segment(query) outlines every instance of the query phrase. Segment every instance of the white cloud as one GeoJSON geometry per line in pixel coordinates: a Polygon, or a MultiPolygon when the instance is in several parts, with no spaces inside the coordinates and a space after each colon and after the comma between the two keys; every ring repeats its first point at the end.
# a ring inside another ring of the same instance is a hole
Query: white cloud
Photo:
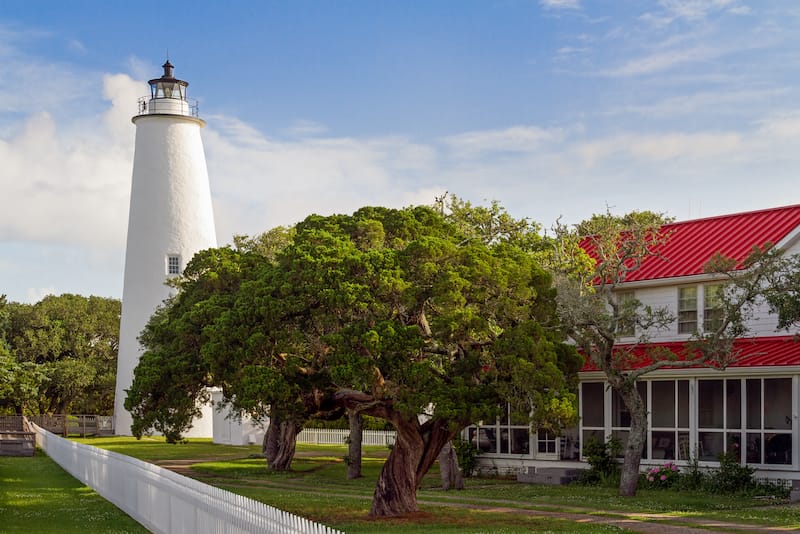
{"type": "Polygon", "coordinates": [[[78,54],[86,54],[87,50],[84,44],[80,41],[76,39],[72,39],[67,42],[67,48],[71,51],[78,54]]]}
{"type": "Polygon", "coordinates": [[[741,6],[732,7],[728,12],[735,15],[748,15],[752,13],[752,9],[748,6],[743,5],[741,6]]]}
{"type": "Polygon", "coordinates": [[[757,122],[758,128],[757,132],[759,136],[765,137],[775,141],[782,140],[790,140],[795,143],[800,139],[800,111],[794,111],[770,116],[762,119],[757,122]]]}
{"type": "Polygon", "coordinates": [[[713,110],[731,114],[740,112],[743,106],[752,106],[752,102],[765,102],[788,95],[790,88],[774,88],[770,89],[738,90],[701,91],[697,93],[665,97],[655,102],[642,104],[632,104],[608,110],[607,115],[618,115],[635,114],[650,118],[671,119],[692,115],[713,110]]]}
{"type": "Polygon", "coordinates": [[[742,14],[743,9],[746,11],[750,9],[735,0],[660,0],[660,5],[668,12],[677,18],[683,18],[691,20],[703,19],[713,13],[720,12],[732,12],[736,14],[742,14]]]}
{"type": "Polygon", "coordinates": [[[133,106],[128,99],[138,84],[124,74],[102,78],[105,97],[112,102],[103,115],[69,121],[59,120],[46,111],[29,114],[14,133],[0,140],[0,188],[4,193],[4,208],[0,213],[0,239],[101,246],[116,245],[124,241],[132,154],[133,128],[130,122],[133,106]]]}
{"type": "Polygon", "coordinates": [[[541,6],[546,9],[580,9],[580,0],[540,0],[541,6]]]}
{"type": "Polygon", "coordinates": [[[435,183],[436,154],[432,148],[414,143],[403,137],[387,137],[366,139],[317,137],[291,141],[268,138],[250,125],[234,118],[217,116],[210,119],[204,135],[218,234],[221,243],[228,242],[233,234],[255,234],[275,226],[292,224],[312,213],[324,214],[350,212],[364,205],[381,205],[399,207],[420,202],[430,204],[436,194],[441,194],[446,188],[435,183]]]}
{"type": "Polygon", "coordinates": [[[299,137],[304,137],[313,136],[325,133],[327,131],[327,127],[320,123],[314,121],[303,119],[298,119],[288,128],[287,133],[289,135],[299,137]]]}
{"type": "MultiPolygon", "coordinates": [[[[141,59],[134,55],[130,55],[126,61],[126,66],[131,75],[134,79],[145,80],[151,79],[153,77],[153,73],[159,72],[159,68],[154,63],[141,59]]],[[[147,87],[143,87],[144,90],[147,87]]]]}
{"type": "Polygon", "coordinates": [[[56,294],[56,289],[52,286],[48,287],[28,288],[26,292],[26,298],[25,302],[32,303],[38,302],[48,295],[52,295],[56,294]]]}
{"type": "Polygon", "coordinates": [[[642,57],[631,60],[619,67],[605,70],[602,74],[612,77],[626,77],[650,74],[671,69],[679,65],[690,63],[706,62],[717,58],[724,52],[718,49],[702,45],[701,46],[691,47],[676,50],[658,51],[642,57]]]}
{"type": "Polygon", "coordinates": [[[500,130],[490,130],[466,132],[445,138],[444,142],[460,157],[474,157],[491,152],[530,152],[537,149],[544,143],[557,141],[563,138],[563,132],[559,130],[549,130],[532,126],[516,126],[500,130]]]}

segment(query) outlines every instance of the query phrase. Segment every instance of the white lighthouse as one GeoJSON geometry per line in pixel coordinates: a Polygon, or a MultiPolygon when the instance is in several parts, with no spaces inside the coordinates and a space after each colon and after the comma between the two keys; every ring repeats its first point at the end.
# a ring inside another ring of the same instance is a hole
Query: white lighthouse
{"type": "MultiPolygon", "coordinates": [[[[117,434],[131,435],[132,416],[124,407],[125,398],[141,353],[138,337],[152,314],[170,293],[171,288],[164,284],[166,280],[181,273],[185,265],[197,251],[217,246],[208,175],[200,132],[205,122],[198,117],[197,106],[190,103],[186,95],[188,83],[174,77],[172,64],[167,60],[163,67],[163,77],[149,81],[150,95],[139,100],[139,114],[131,118],[136,127],[135,146],[125,264],[121,324],[115,397],[115,430],[117,434]]],[[[212,411],[208,406],[187,435],[195,437],[212,437],[212,411]]]]}

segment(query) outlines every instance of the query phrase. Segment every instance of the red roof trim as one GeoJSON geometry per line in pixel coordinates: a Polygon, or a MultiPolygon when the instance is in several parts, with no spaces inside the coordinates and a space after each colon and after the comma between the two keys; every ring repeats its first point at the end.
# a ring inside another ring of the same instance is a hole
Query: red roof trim
{"type": "MultiPolygon", "coordinates": [[[[800,366],[800,339],[796,336],[774,336],[770,337],[748,338],[737,339],[734,343],[734,349],[740,351],[738,360],[727,367],[734,368],[742,368],[772,366],[800,366]]],[[[653,350],[665,350],[670,352],[679,360],[685,360],[688,356],[686,342],[666,342],[641,345],[616,345],[615,353],[621,354],[627,351],[629,355],[627,359],[628,369],[636,369],[648,365],[653,362],[652,354],[653,350]]],[[[581,371],[586,372],[599,370],[587,360],[581,371]]],[[[699,368],[704,366],[698,365],[690,368],[699,368]]]]}

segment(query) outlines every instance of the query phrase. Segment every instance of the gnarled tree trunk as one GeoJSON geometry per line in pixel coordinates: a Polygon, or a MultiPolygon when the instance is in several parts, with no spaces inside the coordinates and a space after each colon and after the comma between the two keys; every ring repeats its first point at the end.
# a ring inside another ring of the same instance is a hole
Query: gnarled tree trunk
{"type": "Polygon", "coordinates": [[[292,418],[284,419],[278,415],[274,415],[270,417],[270,422],[262,446],[268,465],[271,469],[278,471],[285,471],[290,469],[294,457],[296,445],[296,437],[302,429],[302,424],[298,421],[292,418]]]}
{"type": "Polygon", "coordinates": [[[363,417],[360,412],[353,410],[347,410],[350,431],[348,445],[348,460],[347,479],[350,480],[362,477],[362,443],[363,417]]]}
{"type": "Polygon", "coordinates": [[[396,441],[379,476],[374,495],[370,515],[383,517],[404,515],[418,511],[416,492],[422,479],[438,456],[443,446],[453,438],[457,431],[449,430],[446,422],[431,420],[421,424],[414,418],[403,418],[393,413],[392,421],[396,431],[396,441]]]}
{"type": "Polygon", "coordinates": [[[457,456],[451,442],[446,442],[438,456],[438,460],[440,467],[440,474],[442,482],[442,488],[446,491],[453,489],[461,490],[464,489],[464,479],[460,468],[458,464],[457,456]]]}
{"type": "Polygon", "coordinates": [[[630,413],[631,421],[627,443],[624,450],[624,461],[622,467],[619,494],[625,497],[634,496],[637,490],[642,453],[646,441],[647,425],[647,413],[646,406],[636,387],[636,382],[625,380],[620,382],[616,389],[630,413]]]}

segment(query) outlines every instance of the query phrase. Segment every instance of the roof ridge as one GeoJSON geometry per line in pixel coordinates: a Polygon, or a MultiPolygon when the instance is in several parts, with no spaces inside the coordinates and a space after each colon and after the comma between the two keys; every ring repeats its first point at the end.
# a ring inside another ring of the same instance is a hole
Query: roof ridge
{"type": "Polygon", "coordinates": [[[776,207],[759,209],[755,210],[716,215],[710,216],[671,222],[664,225],[664,227],[668,227],[677,225],[690,224],[709,220],[731,218],[739,217],[749,215],[786,210],[800,209],[800,204],[789,205],[776,207]]]}

